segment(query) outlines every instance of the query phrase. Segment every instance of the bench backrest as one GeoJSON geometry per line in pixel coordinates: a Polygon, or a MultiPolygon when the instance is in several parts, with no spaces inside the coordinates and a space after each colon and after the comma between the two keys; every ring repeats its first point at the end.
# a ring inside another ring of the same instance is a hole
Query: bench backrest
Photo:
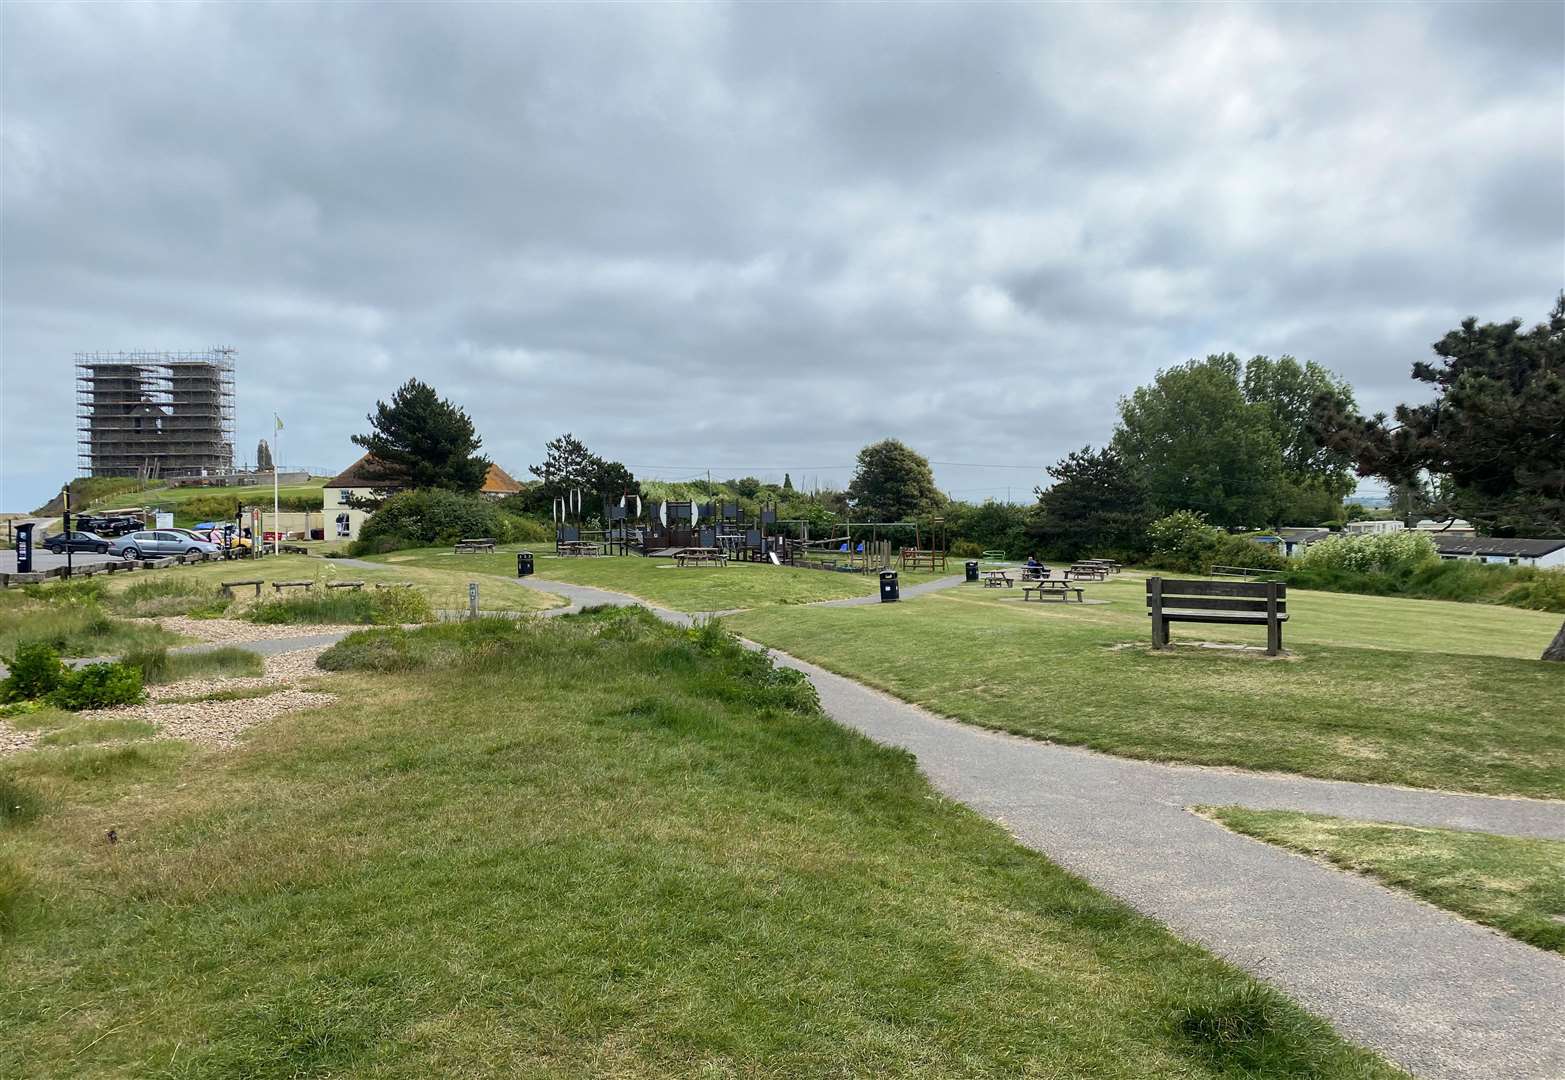
{"type": "Polygon", "coordinates": [[[1273,611],[1280,615],[1286,613],[1286,585],[1278,582],[1240,582],[1167,579],[1155,576],[1146,581],[1147,605],[1151,610],[1168,609],[1225,612],[1262,613],[1273,611]]]}

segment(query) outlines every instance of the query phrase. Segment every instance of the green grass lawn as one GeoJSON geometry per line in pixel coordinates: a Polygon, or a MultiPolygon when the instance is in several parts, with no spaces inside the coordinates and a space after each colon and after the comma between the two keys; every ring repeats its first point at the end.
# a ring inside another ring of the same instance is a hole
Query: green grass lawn
{"type": "MultiPolygon", "coordinates": [[[[172,574],[178,580],[213,586],[226,581],[261,579],[265,581],[310,580],[321,582],[361,580],[370,583],[408,582],[427,595],[435,609],[464,610],[468,604],[468,582],[479,581],[480,610],[527,612],[565,605],[564,599],[516,585],[514,578],[500,581],[489,575],[475,575],[467,564],[430,567],[419,564],[399,564],[379,569],[343,565],[333,560],[294,555],[275,555],[256,560],[203,563],[154,571],[161,578],[172,574]]],[[[110,591],[117,594],[131,588],[140,575],[115,576],[108,578],[110,591]]],[[[236,610],[253,601],[253,589],[236,590],[236,610]]],[[[269,598],[274,591],[267,586],[262,593],[269,598]]],[[[154,609],[145,614],[159,614],[154,609]]]]}
{"type": "MultiPolygon", "coordinates": [[[[1165,655],[1150,652],[1142,576],[1125,573],[1108,583],[1087,586],[1088,596],[1112,601],[1104,606],[1022,603],[1019,591],[965,586],[894,605],[844,609],[762,609],[729,618],[730,625],[745,635],[961,720],[1133,757],[1295,772],[1321,777],[1497,793],[1565,798],[1565,666],[1534,660],[1555,631],[1559,616],[1481,605],[1293,592],[1285,639],[1295,658],[1278,660],[1218,650],[1177,649],[1165,655]]],[[[1263,641],[1263,629],[1175,626],[1175,640],[1263,641]]]]}
{"type": "Polygon", "coordinates": [[[1359,872],[1539,947],[1565,954],[1565,842],[1383,823],[1351,821],[1320,815],[1283,811],[1260,811],[1237,807],[1215,807],[1202,812],[1235,831],[1359,872]]]}
{"type": "MultiPolygon", "coordinates": [[[[625,593],[662,607],[684,612],[722,611],[771,605],[793,605],[870,595],[878,592],[878,576],[735,562],[725,567],[677,568],[672,560],[639,557],[562,558],[541,554],[535,559],[536,577],[625,593]]],[[[491,555],[454,555],[450,548],[429,548],[374,557],[394,567],[467,568],[514,579],[515,568],[514,548],[491,555]]],[[[902,580],[911,583],[937,577],[927,573],[903,575],[902,580]]]]}
{"type": "Polygon", "coordinates": [[[263,724],[238,752],[200,753],[163,742],[38,750],[0,762],[0,792],[18,811],[0,822],[1,1075],[96,1077],[554,1077],[1063,1076],[1118,1080],[1268,1077],[1388,1078],[1402,1074],[1349,1047],[1286,1001],[1011,841],[1001,828],[936,795],[905,753],[880,747],[825,720],[799,684],[713,630],[682,632],[624,610],[543,622],[466,624],[359,635],[330,653],[337,704],[263,724]]]}

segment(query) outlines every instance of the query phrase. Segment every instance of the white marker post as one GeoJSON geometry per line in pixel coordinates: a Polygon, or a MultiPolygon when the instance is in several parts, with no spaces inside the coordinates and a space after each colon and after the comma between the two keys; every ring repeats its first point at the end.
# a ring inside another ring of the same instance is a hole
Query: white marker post
{"type": "Polygon", "coordinates": [[[277,445],[277,451],[273,458],[274,488],[274,555],[280,553],[280,508],[279,485],[279,467],[277,463],[281,458],[280,451],[280,433],[284,426],[278,415],[274,413],[275,426],[274,431],[274,441],[277,445]]]}
{"type": "Polygon", "coordinates": [[[469,618],[477,620],[479,611],[479,587],[477,582],[470,582],[468,588],[469,614],[469,618]]]}

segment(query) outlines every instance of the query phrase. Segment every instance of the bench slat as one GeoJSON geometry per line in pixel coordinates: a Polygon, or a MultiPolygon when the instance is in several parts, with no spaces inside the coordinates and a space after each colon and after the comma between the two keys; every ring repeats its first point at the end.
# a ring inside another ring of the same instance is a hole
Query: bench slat
{"type": "MultiPolygon", "coordinates": [[[[1221,582],[1161,579],[1162,596],[1258,597],[1265,599],[1268,582],[1221,582]]],[[[1286,597],[1286,586],[1277,582],[1276,587],[1279,600],[1286,597]]],[[[1152,590],[1151,579],[1147,581],[1147,591],[1150,596],[1152,590]]]]}
{"type": "MultiPolygon", "coordinates": [[[[1253,598],[1230,598],[1170,595],[1165,593],[1162,599],[1164,609],[1181,608],[1188,610],[1253,612],[1257,611],[1264,612],[1267,608],[1267,600],[1263,597],[1253,598]]],[[[1279,600],[1277,606],[1278,612],[1285,612],[1287,608],[1286,601],[1279,600]]],[[[1148,597],[1148,608],[1152,606],[1151,598],[1148,597]]]]}
{"type": "MultiPolygon", "coordinates": [[[[1260,625],[1268,625],[1269,620],[1265,612],[1251,614],[1237,613],[1193,612],[1182,612],[1178,610],[1164,609],[1161,617],[1167,621],[1220,623],[1236,623],[1260,625]]],[[[1278,622],[1287,621],[1289,617],[1285,614],[1278,614],[1278,622]]]]}

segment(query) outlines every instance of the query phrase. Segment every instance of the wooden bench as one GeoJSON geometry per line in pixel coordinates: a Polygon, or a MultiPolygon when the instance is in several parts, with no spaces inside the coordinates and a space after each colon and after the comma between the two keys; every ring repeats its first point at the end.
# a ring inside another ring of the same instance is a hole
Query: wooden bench
{"type": "Polygon", "coordinates": [[[231,595],[233,589],[243,586],[253,586],[256,598],[260,598],[262,586],[266,583],[260,579],[240,580],[220,583],[220,589],[223,593],[231,595]]]}
{"type": "Polygon", "coordinates": [[[1022,566],[1021,577],[1024,582],[1029,581],[1036,581],[1049,579],[1051,575],[1051,571],[1047,566],[1040,565],[1036,566],[1022,566]]]}
{"type": "Polygon", "coordinates": [[[1267,654],[1275,656],[1282,651],[1282,622],[1287,620],[1285,584],[1275,582],[1224,582],[1165,579],[1154,575],[1146,583],[1148,613],[1152,620],[1153,648],[1160,649],[1169,647],[1169,623],[1174,622],[1196,622],[1232,625],[1265,625],[1267,629],[1267,654]]]}
{"type": "Polygon", "coordinates": [[[357,591],[364,587],[365,581],[339,581],[326,583],[326,588],[331,589],[351,589],[357,591]]]}
{"type": "Polygon", "coordinates": [[[311,588],[315,584],[314,580],[299,580],[295,581],[275,581],[271,583],[274,590],[279,593],[285,589],[290,588],[311,588]]]}
{"type": "Polygon", "coordinates": [[[985,572],[984,588],[997,588],[1003,586],[1009,588],[1014,586],[1014,581],[1005,570],[989,570],[985,572]]]}
{"type": "Polygon", "coordinates": [[[494,553],[496,549],[496,541],[491,538],[475,538],[473,539],[461,539],[455,544],[454,554],[487,552],[494,553]]]}
{"type": "Polygon", "coordinates": [[[404,581],[402,582],[376,582],[373,587],[376,589],[393,588],[414,588],[414,582],[404,581]]]}
{"type": "Polygon", "coordinates": [[[1079,563],[1072,564],[1067,575],[1072,578],[1100,581],[1105,581],[1108,573],[1107,569],[1100,565],[1092,563],[1079,563]]]}
{"type": "Polygon", "coordinates": [[[710,565],[726,566],[726,553],[719,549],[687,549],[675,554],[676,565],[681,568],[689,566],[710,565]]]}
{"type": "Polygon", "coordinates": [[[1070,585],[1067,581],[1058,579],[1053,580],[1045,579],[1039,579],[1035,585],[1023,587],[1023,601],[1028,600],[1031,594],[1037,594],[1037,598],[1041,603],[1045,596],[1058,596],[1062,602],[1069,602],[1069,594],[1074,592],[1077,602],[1084,602],[1084,591],[1081,587],[1070,585]]]}

